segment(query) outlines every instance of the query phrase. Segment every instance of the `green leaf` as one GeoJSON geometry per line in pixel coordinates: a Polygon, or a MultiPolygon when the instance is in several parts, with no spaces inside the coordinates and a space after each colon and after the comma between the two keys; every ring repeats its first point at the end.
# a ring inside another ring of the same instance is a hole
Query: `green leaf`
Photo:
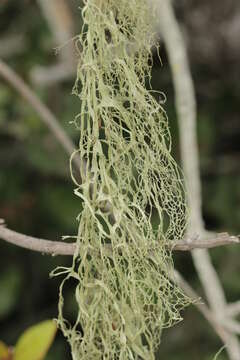
{"type": "Polygon", "coordinates": [[[0,360],[4,360],[8,358],[9,353],[8,348],[1,340],[0,343],[0,360]]]}
{"type": "Polygon", "coordinates": [[[27,329],[21,336],[16,344],[14,360],[42,360],[45,356],[54,339],[56,333],[57,327],[56,323],[52,320],[47,320],[42,322],[27,329]]]}

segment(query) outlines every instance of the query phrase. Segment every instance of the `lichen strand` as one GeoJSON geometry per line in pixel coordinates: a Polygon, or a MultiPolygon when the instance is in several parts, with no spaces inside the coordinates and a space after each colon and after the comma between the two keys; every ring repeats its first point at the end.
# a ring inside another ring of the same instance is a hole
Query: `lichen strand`
{"type": "Polygon", "coordinates": [[[81,110],[75,120],[75,124],[80,133],[79,149],[77,153],[83,165],[81,169],[81,184],[74,179],[76,185],[75,194],[83,200],[83,209],[79,215],[78,247],[73,260],[73,266],[69,269],[58,269],[55,275],[66,271],[66,277],[60,289],[59,316],[59,323],[71,346],[73,359],[80,360],[112,359],[116,360],[141,359],[149,360],[154,359],[154,352],[159,343],[162,329],[171,326],[181,320],[180,310],[189,302],[170,278],[173,270],[171,252],[166,245],[173,239],[182,238],[186,221],[186,206],[183,186],[177,165],[170,154],[171,142],[166,114],[161,106],[146,89],[145,84],[150,77],[152,40],[150,34],[150,22],[146,0],[87,0],[82,11],[84,22],[83,30],[78,39],[78,46],[82,50],[74,92],[81,99],[81,110]],[[71,327],[63,317],[63,285],[70,278],[76,279],[77,283],[75,294],[78,310],[77,320],[71,327]]]}

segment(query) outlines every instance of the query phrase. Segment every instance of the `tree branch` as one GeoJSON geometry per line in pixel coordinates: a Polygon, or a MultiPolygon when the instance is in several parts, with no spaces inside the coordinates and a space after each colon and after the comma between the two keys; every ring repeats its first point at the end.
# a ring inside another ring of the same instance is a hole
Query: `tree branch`
{"type": "MultiPolygon", "coordinates": [[[[73,255],[76,247],[75,243],[69,243],[56,241],[52,241],[33,237],[22,234],[9,229],[4,226],[4,222],[2,219],[0,222],[0,238],[10,243],[18,246],[23,248],[39,252],[46,254],[57,255],[73,255]]],[[[188,238],[188,239],[179,240],[169,243],[169,249],[176,251],[188,251],[194,248],[211,248],[225,245],[234,244],[239,244],[240,242],[238,238],[234,236],[231,236],[226,233],[218,233],[215,237],[207,239],[202,239],[196,240],[188,238]]],[[[105,244],[107,252],[111,251],[111,247],[105,244]]]]}
{"type": "Polygon", "coordinates": [[[32,250],[38,252],[45,254],[58,255],[73,255],[75,248],[75,244],[68,243],[56,241],[51,241],[39,238],[29,236],[11,230],[1,225],[0,228],[0,238],[10,243],[26,249],[32,250]]]}
{"type": "Polygon", "coordinates": [[[204,238],[200,238],[194,239],[196,238],[187,237],[186,239],[174,241],[173,250],[182,251],[190,251],[194,249],[207,249],[232,244],[240,244],[240,239],[236,236],[231,236],[226,232],[222,232],[224,233],[219,233],[214,236],[204,238]]]}

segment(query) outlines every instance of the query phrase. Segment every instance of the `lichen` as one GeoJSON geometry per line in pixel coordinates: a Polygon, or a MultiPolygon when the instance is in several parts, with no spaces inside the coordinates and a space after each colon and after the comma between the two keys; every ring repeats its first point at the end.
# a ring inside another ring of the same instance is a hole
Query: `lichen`
{"type": "Polygon", "coordinates": [[[172,280],[173,266],[170,241],[182,238],[186,223],[186,208],[184,188],[180,171],[171,154],[171,140],[167,116],[162,106],[145,87],[150,78],[152,61],[151,52],[153,41],[151,34],[151,17],[146,0],[85,0],[82,14],[84,23],[82,31],[77,40],[77,46],[80,51],[80,58],[74,92],[80,99],[81,109],[74,122],[80,135],[79,148],[73,155],[80,158],[81,182],[71,173],[76,186],[74,193],[81,199],[83,208],[78,217],[79,226],[72,268],[57,268],[53,275],[65,274],[64,279],[60,288],[59,323],[71,346],[73,359],[80,360],[114,359],[118,360],[139,359],[151,360],[160,341],[162,330],[181,320],[180,310],[189,302],[172,280]],[[75,325],[70,325],[65,318],[63,308],[64,303],[63,292],[64,285],[71,277],[76,280],[75,297],[78,309],[75,325]]]}

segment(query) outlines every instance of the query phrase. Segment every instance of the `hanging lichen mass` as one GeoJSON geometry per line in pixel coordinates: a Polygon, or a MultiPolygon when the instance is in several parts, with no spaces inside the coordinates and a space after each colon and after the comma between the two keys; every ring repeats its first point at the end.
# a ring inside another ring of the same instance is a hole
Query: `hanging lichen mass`
{"type": "Polygon", "coordinates": [[[82,32],[77,41],[81,53],[74,93],[79,97],[81,106],[80,111],[75,120],[75,124],[80,134],[79,148],[75,155],[80,157],[81,169],[81,182],[75,179],[75,194],[81,198],[83,208],[78,217],[79,225],[77,240],[77,249],[74,256],[72,268],[56,268],[54,275],[65,273],[65,278],[60,288],[59,315],[59,323],[71,346],[73,359],[79,360],[118,359],[122,360],[139,359],[151,360],[159,343],[162,329],[170,326],[181,320],[180,310],[189,302],[171,279],[173,268],[171,253],[169,246],[170,240],[182,238],[186,221],[186,209],[184,189],[177,165],[171,156],[171,142],[167,118],[162,107],[145,87],[146,80],[150,78],[151,64],[151,47],[153,43],[151,35],[151,17],[146,0],[85,0],[82,14],[84,23],[82,32]],[[64,317],[63,307],[64,303],[63,292],[64,284],[73,277],[76,283],[75,295],[78,311],[75,325],[70,325],[64,317]]]}

